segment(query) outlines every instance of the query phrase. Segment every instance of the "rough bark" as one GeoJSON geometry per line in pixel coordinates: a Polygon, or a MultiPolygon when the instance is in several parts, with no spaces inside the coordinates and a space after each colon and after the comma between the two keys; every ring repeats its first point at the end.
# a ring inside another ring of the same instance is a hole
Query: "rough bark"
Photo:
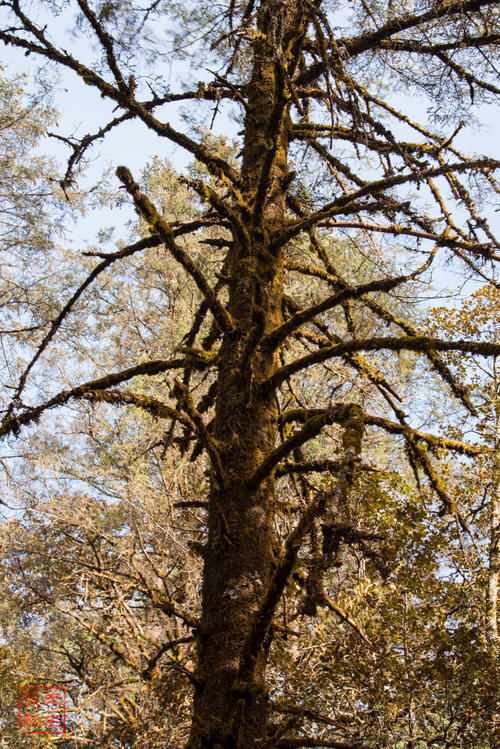
{"type": "Polygon", "coordinates": [[[494,391],[495,427],[494,448],[492,491],[490,513],[490,536],[488,582],[486,601],[486,633],[488,640],[492,647],[498,647],[498,591],[500,572],[500,363],[498,357],[494,358],[494,381],[493,385],[494,391]]]}
{"type": "Polygon", "coordinates": [[[244,682],[238,676],[244,647],[260,604],[270,584],[273,560],[272,523],[274,480],[271,474],[255,488],[249,488],[246,483],[276,444],[278,414],[275,392],[256,387],[275,373],[279,364],[276,349],[259,345],[261,339],[282,323],[283,264],[280,249],[269,250],[270,231],[284,225],[288,139],[286,129],[288,104],[276,59],[295,41],[299,10],[293,1],[286,3],[262,3],[258,27],[268,37],[256,38],[245,126],[245,138],[242,167],[242,205],[235,207],[241,223],[240,241],[234,245],[231,267],[230,295],[228,309],[237,331],[226,334],[221,349],[214,434],[220,453],[225,485],[212,476],[209,510],[209,526],[202,592],[202,623],[200,632],[197,677],[199,688],[195,696],[190,749],[244,749],[257,746],[265,738],[268,710],[265,683],[266,652],[263,646],[257,655],[251,677],[244,682]]]}

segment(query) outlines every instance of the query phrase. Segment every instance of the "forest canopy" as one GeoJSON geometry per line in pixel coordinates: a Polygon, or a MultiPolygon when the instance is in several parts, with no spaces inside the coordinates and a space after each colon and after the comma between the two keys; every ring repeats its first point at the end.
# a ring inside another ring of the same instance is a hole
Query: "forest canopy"
{"type": "Polygon", "coordinates": [[[498,590],[500,563],[500,324],[498,209],[500,155],[487,151],[482,119],[497,110],[499,93],[500,8],[495,0],[263,0],[173,3],[3,0],[0,4],[0,44],[21,71],[0,70],[0,336],[3,521],[0,526],[0,728],[8,747],[127,747],[139,749],[263,749],[302,747],[349,749],[495,748],[499,737],[498,684],[498,590]],[[67,689],[66,731],[45,737],[16,716],[17,688],[53,685],[67,689]]]}

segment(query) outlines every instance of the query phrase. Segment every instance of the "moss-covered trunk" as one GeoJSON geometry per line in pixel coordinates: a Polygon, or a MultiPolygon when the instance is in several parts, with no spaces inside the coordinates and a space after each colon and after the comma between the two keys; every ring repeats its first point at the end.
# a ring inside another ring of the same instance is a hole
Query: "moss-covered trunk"
{"type": "Polygon", "coordinates": [[[498,623],[498,591],[500,575],[500,361],[499,357],[494,357],[493,368],[493,402],[495,417],[493,472],[491,487],[490,522],[490,533],[488,583],[486,599],[486,636],[493,649],[498,649],[499,644],[498,623]]]}
{"type": "Polygon", "coordinates": [[[293,40],[294,3],[262,3],[258,27],[268,35],[256,38],[246,118],[242,170],[243,199],[249,208],[236,207],[244,228],[235,239],[231,268],[229,311],[237,326],[237,334],[226,336],[221,349],[214,436],[218,442],[226,486],[213,477],[210,498],[208,542],[204,566],[202,626],[199,643],[197,675],[200,685],[195,697],[190,749],[245,749],[261,745],[266,733],[267,711],[265,676],[266,659],[265,642],[257,656],[251,679],[243,683],[238,675],[241,658],[255,614],[269,585],[272,568],[272,512],[274,492],[273,478],[269,477],[256,489],[247,489],[246,482],[275,444],[277,435],[277,402],[274,394],[258,392],[258,384],[275,372],[278,363],[276,352],[261,349],[260,338],[282,322],[282,260],[280,250],[270,248],[269,233],[284,223],[288,141],[287,132],[288,104],[282,81],[283,46],[293,40]]]}

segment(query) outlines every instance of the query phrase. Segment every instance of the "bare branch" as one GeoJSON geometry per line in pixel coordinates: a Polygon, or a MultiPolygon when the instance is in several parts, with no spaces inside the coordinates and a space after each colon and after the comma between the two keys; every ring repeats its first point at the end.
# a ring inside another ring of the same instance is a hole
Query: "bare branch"
{"type": "Polygon", "coordinates": [[[425,353],[429,350],[438,351],[457,351],[484,356],[495,356],[500,354],[500,344],[485,342],[467,341],[463,340],[455,341],[447,341],[421,336],[417,336],[410,338],[376,338],[350,341],[326,347],[305,356],[283,367],[260,385],[265,389],[275,389],[290,376],[314,364],[320,363],[339,356],[358,351],[379,351],[385,349],[395,351],[409,351],[425,353]]]}
{"type": "Polygon", "coordinates": [[[221,330],[228,333],[234,330],[233,323],[229,314],[218,300],[213,290],[194,261],[175,241],[173,232],[169,223],[162,218],[147,196],[141,192],[138,184],[134,181],[130,172],[125,166],[119,166],[116,172],[118,177],[132,197],[137,208],[147,223],[151,234],[159,237],[166,245],[174,257],[191,276],[206,300],[221,330]]]}
{"type": "MultiPolygon", "coordinates": [[[[496,0],[456,0],[442,5],[437,4],[427,11],[420,14],[408,14],[394,17],[376,31],[366,33],[354,38],[338,40],[337,44],[344,57],[353,57],[372,49],[382,42],[403,31],[413,28],[418,28],[426,24],[444,17],[452,21],[455,15],[459,17],[465,13],[496,5],[496,0]]],[[[297,77],[296,84],[301,86],[311,84],[327,71],[324,60],[312,65],[297,77]]],[[[333,55],[329,63],[334,66],[337,59],[333,55]]],[[[457,40],[458,47],[461,40],[457,40]]]]}
{"type": "MultiPolygon", "coordinates": [[[[155,375],[171,369],[183,368],[193,361],[186,359],[173,359],[169,360],[154,360],[84,383],[69,390],[62,391],[41,405],[29,408],[19,414],[5,418],[0,429],[0,439],[10,434],[17,434],[20,428],[31,423],[36,423],[44,412],[57,406],[63,405],[73,398],[83,397],[86,392],[105,390],[140,375],[155,375]]],[[[200,361],[198,365],[204,368],[207,364],[200,361]]]]}
{"type": "Polygon", "coordinates": [[[154,236],[150,236],[124,248],[115,253],[109,255],[96,266],[73,294],[63,307],[57,316],[52,322],[49,330],[41,341],[36,353],[27,366],[21,376],[13,397],[11,405],[7,412],[6,419],[11,415],[18,400],[25,386],[28,375],[58,330],[64,320],[83,293],[101,273],[117,260],[128,257],[144,249],[160,245],[162,240],[154,236]]]}
{"type": "MultiPolygon", "coordinates": [[[[483,450],[482,447],[473,445],[463,442],[442,437],[427,433],[414,429],[407,425],[391,421],[385,418],[373,415],[368,413],[364,417],[366,425],[371,425],[383,428],[387,432],[404,436],[407,434],[416,439],[425,442],[431,446],[435,447],[439,447],[472,457],[480,455],[483,450]]],[[[282,420],[283,424],[295,421],[302,422],[306,422],[315,416],[320,416],[325,413],[325,409],[313,409],[291,408],[282,413],[282,420]]]]}
{"type": "Polygon", "coordinates": [[[375,196],[397,186],[412,183],[419,183],[428,178],[437,176],[474,170],[485,170],[490,171],[500,167],[500,161],[488,158],[480,158],[462,162],[458,162],[404,174],[393,175],[368,183],[360,189],[341,196],[330,203],[325,204],[320,210],[305,217],[293,223],[285,230],[276,232],[273,238],[273,244],[281,246],[300,233],[338,214],[355,214],[363,210],[363,204],[358,201],[365,196],[375,196]]]}
{"type": "Polygon", "coordinates": [[[288,320],[270,333],[263,339],[262,345],[273,347],[279,346],[290,333],[319,314],[335,307],[350,299],[357,299],[369,293],[378,291],[387,292],[406,282],[415,278],[429,267],[437,250],[436,246],[426,262],[419,268],[412,273],[391,278],[383,278],[368,282],[355,287],[351,286],[327,298],[315,305],[298,312],[288,320]]]}

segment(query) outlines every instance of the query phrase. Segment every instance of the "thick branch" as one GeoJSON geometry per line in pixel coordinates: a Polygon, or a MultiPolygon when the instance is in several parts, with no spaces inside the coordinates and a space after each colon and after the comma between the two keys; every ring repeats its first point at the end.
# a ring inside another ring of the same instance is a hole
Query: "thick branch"
{"type": "MultiPolygon", "coordinates": [[[[342,465],[341,461],[327,458],[314,460],[297,462],[287,462],[275,470],[275,478],[282,477],[291,474],[301,474],[313,472],[324,472],[337,473],[340,469],[342,465]]],[[[376,471],[377,469],[365,464],[359,464],[358,468],[365,471],[376,471]]]]}
{"type": "Polygon", "coordinates": [[[91,402],[104,402],[113,404],[134,406],[143,410],[157,418],[162,419],[176,418],[189,428],[192,428],[192,422],[179,410],[171,407],[158,400],[146,395],[126,391],[114,390],[91,390],[84,392],[80,397],[91,402]]]}
{"type": "MultiPolygon", "coordinates": [[[[455,2],[437,3],[428,11],[420,14],[406,14],[392,19],[375,31],[369,32],[354,38],[338,40],[337,44],[342,53],[343,57],[353,57],[376,47],[385,40],[405,30],[421,27],[425,24],[444,17],[453,19],[453,16],[462,16],[467,12],[472,12],[490,6],[496,6],[498,0],[470,0],[466,2],[462,0],[455,0],[455,2]]],[[[297,85],[308,85],[314,82],[327,71],[327,64],[323,61],[319,61],[300,74],[296,80],[297,85]]],[[[335,66],[337,55],[329,57],[328,64],[335,66]]]]}
{"type": "MultiPolygon", "coordinates": [[[[52,398],[41,405],[28,409],[17,415],[5,418],[0,429],[0,439],[12,433],[17,434],[20,428],[31,423],[36,423],[44,412],[57,406],[63,405],[73,398],[82,397],[86,392],[105,390],[140,375],[155,375],[171,369],[179,369],[191,364],[191,360],[185,359],[173,359],[169,360],[156,360],[137,365],[128,369],[90,381],[69,390],[62,391],[52,398]]],[[[206,363],[200,361],[198,366],[205,367],[206,363]]]]}
{"type": "Polygon", "coordinates": [[[405,436],[409,435],[414,438],[422,441],[433,447],[440,447],[471,457],[478,456],[482,451],[481,447],[423,432],[412,428],[407,425],[402,425],[384,418],[370,415],[367,415],[365,420],[367,425],[379,426],[389,433],[398,434],[405,436]]]}
{"type": "Polygon", "coordinates": [[[273,451],[268,456],[249,479],[248,484],[249,488],[256,488],[272,471],[277,464],[294,450],[312,439],[319,434],[324,427],[333,423],[344,423],[348,417],[352,406],[342,404],[312,416],[305,423],[303,428],[281,444],[273,451]]]}
{"type": "Polygon", "coordinates": [[[340,496],[344,496],[352,477],[353,467],[360,453],[364,427],[363,413],[357,404],[342,405],[342,418],[337,414],[343,425],[343,438],[344,458],[335,489],[330,497],[321,492],[311,501],[294,529],[288,537],[284,545],[283,551],[261,605],[255,616],[254,622],[246,642],[240,664],[239,677],[244,683],[251,677],[256,659],[268,630],[284,589],[293,570],[302,541],[312,527],[315,517],[324,511],[328,500],[335,505],[340,496]]]}
{"type": "Polygon", "coordinates": [[[275,389],[290,376],[315,364],[356,351],[379,351],[384,350],[421,352],[425,354],[428,350],[441,351],[458,351],[485,356],[494,356],[500,354],[500,344],[486,342],[464,341],[447,341],[421,336],[417,336],[410,338],[392,338],[378,337],[370,339],[354,340],[326,347],[300,358],[281,368],[271,377],[260,385],[265,389],[275,389]]]}
{"type": "Polygon", "coordinates": [[[356,286],[351,286],[325,299],[321,302],[298,312],[270,333],[263,339],[262,344],[274,347],[279,346],[290,333],[319,314],[341,304],[345,301],[359,298],[366,294],[378,291],[387,292],[406,282],[413,279],[429,267],[437,249],[437,246],[426,262],[418,269],[412,273],[391,278],[385,278],[372,281],[356,286]]]}
{"type": "MultiPolygon", "coordinates": [[[[365,424],[379,427],[392,434],[399,434],[403,436],[409,435],[434,447],[439,447],[472,457],[478,456],[482,451],[481,447],[419,431],[406,425],[391,421],[385,418],[369,414],[365,414],[365,424]]],[[[285,424],[293,421],[302,422],[306,422],[314,416],[322,415],[326,409],[313,409],[293,408],[285,411],[282,415],[282,423],[285,424]]]]}

